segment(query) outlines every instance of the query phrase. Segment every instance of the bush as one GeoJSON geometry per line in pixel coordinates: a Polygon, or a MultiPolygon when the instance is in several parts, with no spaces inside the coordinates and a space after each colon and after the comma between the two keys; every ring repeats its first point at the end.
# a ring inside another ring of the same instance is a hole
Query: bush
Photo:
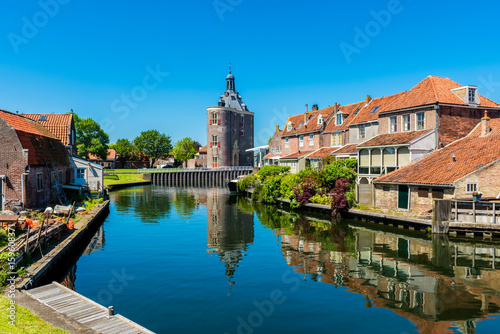
{"type": "Polygon", "coordinates": [[[291,199],[295,196],[293,190],[296,184],[300,183],[300,179],[298,175],[294,174],[288,174],[282,177],[280,192],[280,197],[284,199],[291,199]]]}
{"type": "Polygon", "coordinates": [[[290,167],[288,166],[267,165],[261,168],[258,173],[259,181],[264,182],[267,178],[271,176],[275,176],[289,173],[290,167]]]}
{"type": "Polygon", "coordinates": [[[239,191],[241,192],[246,190],[247,189],[255,186],[255,181],[256,183],[257,177],[254,175],[249,175],[245,177],[238,180],[237,185],[237,191],[239,191]]]}
{"type": "Polygon", "coordinates": [[[262,193],[259,198],[261,202],[268,203],[276,203],[276,201],[280,196],[281,181],[282,177],[280,176],[272,176],[267,178],[265,182],[263,183],[261,191],[262,193]]]}
{"type": "Polygon", "coordinates": [[[332,210],[332,216],[343,215],[349,211],[348,201],[345,195],[347,189],[349,185],[349,181],[345,178],[341,178],[335,181],[335,188],[329,193],[332,198],[331,208],[332,210]]]}
{"type": "Polygon", "coordinates": [[[322,172],[322,178],[321,187],[330,190],[335,188],[335,183],[338,179],[343,178],[349,181],[348,189],[352,189],[355,184],[355,182],[357,175],[356,169],[357,163],[357,159],[343,159],[345,160],[337,159],[332,164],[325,166],[322,172]]]}
{"type": "Polygon", "coordinates": [[[316,194],[316,190],[317,184],[314,180],[308,178],[304,180],[302,184],[297,184],[294,188],[294,192],[295,198],[299,205],[300,206],[302,206],[310,202],[308,200],[316,194]]]}
{"type": "Polygon", "coordinates": [[[322,204],[330,204],[331,202],[331,198],[327,195],[322,195],[317,193],[309,199],[310,204],[311,203],[322,204]]]}
{"type": "Polygon", "coordinates": [[[349,207],[351,208],[355,206],[356,206],[356,197],[354,192],[350,191],[349,191],[345,193],[346,199],[347,197],[349,207]]]}

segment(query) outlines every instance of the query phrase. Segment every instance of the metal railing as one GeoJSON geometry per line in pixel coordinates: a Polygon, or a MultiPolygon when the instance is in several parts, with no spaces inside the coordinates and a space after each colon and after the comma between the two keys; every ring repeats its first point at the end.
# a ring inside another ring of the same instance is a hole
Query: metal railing
{"type": "Polygon", "coordinates": [[[142,173],[168,173],[185,172],[189,172],[212,171],[243,171],[252,170],[253,167],[249,166],[238,166],[236,167],[215,167],[211,168],[207,167],[193,168],[168,168],[138,169],[137,172],[142,173]]]}

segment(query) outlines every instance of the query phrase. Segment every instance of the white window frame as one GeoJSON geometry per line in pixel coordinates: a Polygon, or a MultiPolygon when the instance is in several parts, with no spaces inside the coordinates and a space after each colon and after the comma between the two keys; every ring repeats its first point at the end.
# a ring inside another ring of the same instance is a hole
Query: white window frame
{"type": "Polygon", "coordinates": [[[465,189],[465,193],[468,194],[472,194],[472,192],[477,191],[478,191],[479,187],[478,186],[478,182],[466,182],[465,189]]]}
{"type": "Polygon", "coordinates": [[[358,139],[365,139],[366,137],[366,128],[364,124],[358,126],[358,139]],[[363,129],[363,131],[360,130],[363,129]]]}
{"type": "Polygon", "coordinates": [[[304,139],[302,135],[300,136],[299,137],[299,147],[303,147],[304,145],[303,139],[304,139]]]}
{"type": "Polygon", "coordinates": [[[402,124],[402,131],[405,132],[411,131],[411,115],[409,114],[405,114],[401,116],[402,124]],[[407,122],[405,122],[405,119],[409,121],[407,122]],[[406,125],[408,125],[407,129],[406,126],[406,125]]]}
{"type": "Polygon", "coordinates": [[[289,148],[289,138],[286,138],[285,141],[285,148],[289,148]]]}
{"type": "Polygon", "coordinates": [[[415,114],[415,118],[416,130],[425,130],[425,112],[419,112],[415,114]],[[422,127],[419,127],[420,122],[419,121],[418,117],[420,116],[418,115],[423,115],[422,123],[422,127]]]}
{"type": "Polygon", "coordinates": [[[37,190],[37,192],[42,192],[44,190],[43,173],[40,172],[36,174],[37,190]]]}
{"type": "Polygon", "coordinates": [[[468,103],[470,104],[474,104],[476,99],[476,89],[471,87],[469,87],[468,90],[468,94],[467,99],[468,97],[468,103]]]}
{"type": "Polygon", "coordinates": [[[214,125],[217,125],[218,121],[218,112],[213,112],[212,115],[212,123],[210,124],[214,125]]]}
{"type": "Polygon", "coordinates": [[[85,168],[77,168],[76,171],[76,178],[77,180],[81,179],[85,179],[85,168]],[[81,177],[79,177],[79,174],[83,176],[81,177]],[[80,170],[80,174],[79,172],[80,170]]]}
{"type": "Polygon", "coordinates": [[[343,122],[343,114],[342,112],[338,112],[336,115],[336,124],[337,126],[342,124],[343,122]]]}
{"type": "Polygon", "coordinates": [[[393,116],[389,117],[389,133],[396,133],[397,131],[397,116],[393,116]],[[395,120],[395,122],[393,125],[393,120],[395,120]]]}
{"type": "Polygon", "coordinates": [[[212,135],[212,147],[217,147],[218,143],[218,135],[212,135]]]}
{"type": "Polygon", "coordinates": [[[291,131],[292,129],[292,123],[290,122],[288,122],[287,127],[287,131],[291,131]]]}
{"type": "Polygon", "coordinates": [[[311,134],[309,136],[309,146],[313,146],[314,144],[314,136],[315,135],[311,134]]]}

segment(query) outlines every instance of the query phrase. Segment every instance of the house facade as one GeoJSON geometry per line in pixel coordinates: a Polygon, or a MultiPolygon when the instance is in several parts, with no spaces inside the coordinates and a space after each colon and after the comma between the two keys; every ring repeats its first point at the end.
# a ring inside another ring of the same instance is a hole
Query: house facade
{"type": "Polygon", "coordinates": [[[61,183],[67,182],[66,175],[69,165],[68,155],[65,147],[59,139],[38,123],[20,115],[5,111],[0,109],[0,175],[1,205],[3,209],[9,209],[15,206],[30,208],[39,208],[57,200],[53,191],[53,183],[57,181],[61,183]]]}
{"type": "Polygon", "coordinates": [[[253,162],[253,152],[248,150],[254,147],[254,113],[250,111],[235,88],[235,79],[230,70],[226,80],[226,91],[221,95],[217,107],[207,107],[207,163],[209,167],[246,166],[251,166],[253,162]]]}
{"type": "Polygon", "coordinates": [[[407,210],[422,212],[431,211],[434,199],[465,199],[472,200],[472,191],[482,191],[484,197],[497,197],[500,192],[500,119],[491,119],[485,116],[468,135],[439,149],[408,165],[374,180],[375,200],[375,205],[381,208],[407,210]]]}
{"type": "Polygon", "coordinates": [[[187,162],[187,167],[190,168],[203,168],[207,167],[207,146],[202,146],[204,147],[200,147],[198,151],[195,155],[193,159],[189,159],[187,162]]]}

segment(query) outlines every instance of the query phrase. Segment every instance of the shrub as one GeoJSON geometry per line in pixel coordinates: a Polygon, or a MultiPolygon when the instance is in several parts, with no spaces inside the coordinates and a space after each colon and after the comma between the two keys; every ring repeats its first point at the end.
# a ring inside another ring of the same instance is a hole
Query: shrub
{"type": "Polygon", "coordinates": [[[262,186],[260,200],[261,201],[265,203],[276,203],[277,198],[281,197],[280,196],[281,181],[282,177],[280,176],[271,176],[266,179],[262,186]]]}
{"type": "Polygon", "coordinates": [[[282,177],[280,192],[280,197],[284,199],[291,199],[295,196],[293,190],[296,184],[300,182],[300,179],[298,175],[294,174],[288,174],[282,177]]]}
{"type": "Polygon", "coordinates": [[[314,170],[309,167],[306,168],[306,169],[297,173],[297,175],[300,179],[300,180],[304,181],[307,179],[313,180],[314,182],[318,183],[322,182],[321,181],[322,176],[320,172],[314,170]]]}
{"type": "Polygon", "coordinates": [[[349,183],[348,185],[348,189],[352,189],[355,183],[357,175],[356,169],[357,167],[357,159],[343,159],[345,160],[337,159],[332,164],[325,166],[322,172],[322,182],[321,187],[330,190],[335,188],[335,183],[337,179],[342,178],[346,179],[349,183]]]}
{"type": "Polygon", "coordinates": [[[327,195],[322,195],[318,193],[317,193],[309,199],[310,204],[311,203],[322,204],[330,204],[331,202],[331,198],[327,195]]]}
{"type": "Polygon", "coordinates": [[[309,199],[315,195],[316,191],[317,183],[313,180],[309,178],[308,178],[304,180],[302,184],[297,184],[294,188],[294,193],[296,201],[299,203],[299,206],[302,206],[308,203],[309,203],[309,199]]]}
{"type": "Polygon", "coordinates": [[[266,165],[261,168],[258,173],[259,180],[263,182],[269,177],[271,176],[275,176],[284,174],[289,173],[290,167],[288,166],[267,165],[266,165]]]}
{"type": "Polygon", "coordinates": [[[354,192],[350,191],[349,191],[345,193],[345,195],[348,201],[349,207],[352,208],[352,207],[356,206],[356,197],[354,192]]]}
{"type": "Polygon", "coordinates": [[[332,211],[332,216],[343,215],[349,211],[348,201],[345,195],[345,193],[349,185],[349,181],[344,178],[338,178],[335,183],[335,187],[330,193],[331,198],[332,196],[332,201],[331,205],[332,211]]]}
{"type": "Polygon", "coordinates": [[[245,177],[238,180],[237,185],[237,191],[244,191],[249,188],[254,187],[257,177],[253,175],[249,175],[245,177]]]}

